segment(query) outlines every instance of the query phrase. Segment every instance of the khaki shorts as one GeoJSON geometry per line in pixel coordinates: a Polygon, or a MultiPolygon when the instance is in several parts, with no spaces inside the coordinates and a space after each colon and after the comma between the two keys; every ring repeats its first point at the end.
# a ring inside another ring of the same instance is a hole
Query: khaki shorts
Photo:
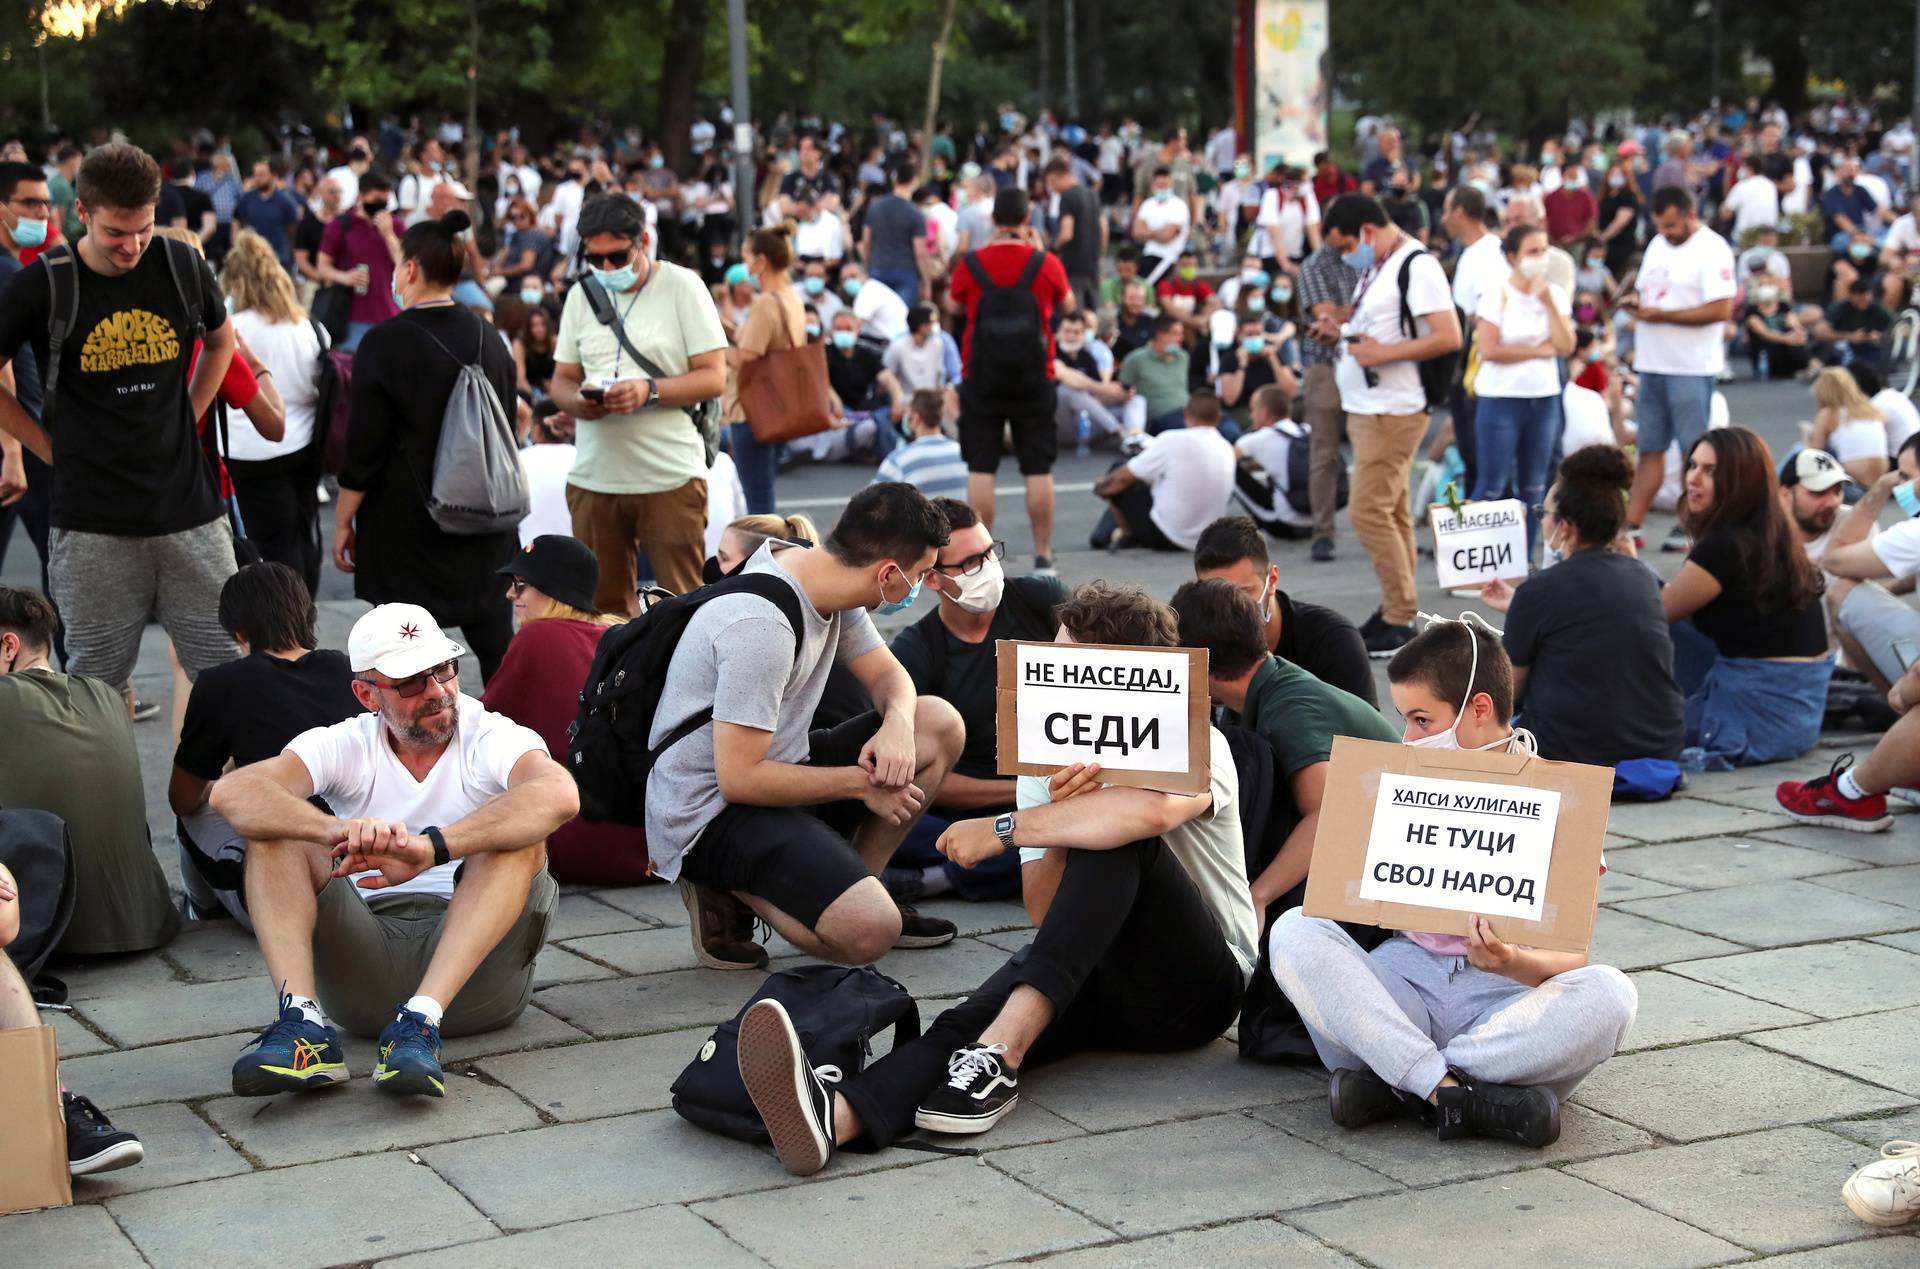
{"type": "MultiPolygon", "coordinates": [[[[422,893],[363,898],[349,878],[334,878],[319,893],[313,943],[318,1000],[330,1021],[354,1035],[375,1038],[417,989],[437,947],[449,901],[422,893]]],[[[534,965],[557,901],[557,884],[544,868],[535,876],[518,919],[447,1006],[441,1029],[446,1038],[495,1030],[513,1023],[530,1001],[534,965]]]]}

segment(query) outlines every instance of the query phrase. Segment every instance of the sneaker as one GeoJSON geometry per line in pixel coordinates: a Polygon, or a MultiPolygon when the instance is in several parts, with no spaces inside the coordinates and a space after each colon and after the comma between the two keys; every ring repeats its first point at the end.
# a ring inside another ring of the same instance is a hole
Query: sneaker
{"type": "Polygon", "coordinates": [[[1040,576],[1057,577],[1058,572],[1054,559],[1051,555],[1037,555],[1035,561],[1035,573],[1040,576]]]}
{"type": "Polygon", "coordinates": [[[1846,797],[1837,786],[1837,777],[1851,766],[1853,759],[1849,753],[1835,760],[1828,774],[1806,782],[1784,781],[1776,787],[1776,800],[1785,812],[1798,821],[1857,832],[1878,832],[1890,828],[1893,820],[1887,809],[1886,796],[1875,794],[1856,799],[1846,797]]]}
{"type": "Polygon", "coordinates": [[[896,948],[916,949],[937,947],[953,942],[957,936],[957,926],[951,921],[941,918],[923,916],[911,905],[900,903],[901,933],[894,944],[896,948]]]}
{"type": "Polygon", "coordinates": [[[272,1096],[283,1092],[302,1091],[347,1081],[349,1075],[344,1052],[332,1027],[310,1021],[287,995],[281,997],[281,1014],[234,1063],[232,1070],[232,1091],[239,1096],[272,1096]]]}
{"type": "Polygon", "coordinates": [[[1334,542],[1332,538],[1322,537],[1313,540],[1311,548],[1311,559],[1315,562],[1333,562],[1335,558],[1334,542]]]}
{"type": "Polygon", "coordinates": [[[839,1081],[842,1072],[831,1066],[812,1068],[788,1014],[781,1002],[765,998],[753,1004],[742,1017],[737,1036],[737,1058],[742,1081],[771,1138],[780,1163],[792,1174],[806,1177],[823,1169],[834,1153],[834,1093],[830,1085],[839,1081]]]}
{"type": "Polygon", "coordinates": [[[1411,625],[1393,625],[1382,622],[1371,632],[1363,631],[1363,639],[1370,658],[1385,659],[1390,657],[1414,638],[1415,632],[1411,625]]]}
{"type": "Polygon", "coordinates": [[[1558,1098],[1546,1087],[1504,1085],[1481,1082],[1464,1082],[1458,1085],[1440,1087],[1437,1091],[1436,1139],[1444,1141],[1473,1136],[1488,1137],[1511,1141],[1538,1149],[1554,1143],[1560,1135],[1560,1112],[1558,1098]]]}
{"type": "Polygon", "coordinates": [[[926,897],[926,885],[923,879],[921,869],[888,867],[882,870],[881,880],[889,895],[899,904],[907,904],[926,897]]]}
{"type": "Polygon", "coordinates": [[[1362,622],[1358,629],[1364,638],[1385,628],[1381,609],[1376,609],[1371,615],[1362,622]]]}
{"type": "MultiPolygon", "coordinates": [[[[1661,544],[1661,551],[1665,553],[1676,553],[1685,554],[1691,550],[1691,541],[1686,531],[1676,523],[1661,544]]],[[[1642,544],[1636,542],[1637,548],[1642,544]]]]}
{"type": "Polygon", "coordinates": [[[1915,806],[1920,806],[1920,788],[1896,786],[1889,790],[1887,796],[1915,806]]]}
{"type": "Polygon", "coordinates": [[[1131,432],[1122,437],[1119,443],[1119,449],[1122,455],[1129,457],[1135,456],[1145,448],[1147,439],[1144,433],[1138,432],[1131,432]]]}
{"type": "Polygon", "coordinates": [[[140,1163],[144,1157],[144,1147],[133,1133],[117,1129],[90,1099],[63,1091],[62,1098],[66,1124],[69,1175],[80,1176],[121,1169],[140,1163]]]}
{"type": "Polygon", "coordinates": [[[717,970],[760,970],[766,967],[769,959],[765,948],[753,939],[753,911],[730,894],[702,886],[683,878],[679,882],[680,893],[690,918],[690,928],[696,960],[702,965],[717,970]]]}
{"type": "Polygon", "coordinates": [[[136,697],[128,696],[129,715],[132,722],[139,723],[150,721],[158,716],[160,712],[159,703],[143,700],[136,697]]]}
{"type": "Polygon", "coordinates": [[[1895,1139],[1882,1147],[1882,1158],[1859,1169],[1845,1182],[1842,1193],[1848,1208],[1861,1220],[1878,1227],[1894,1227],[1913,1221],[1920,1213],[1920,1143],[1895,1139]]]}
{"type": "Polygon", "coordinates": [[[442,1097],[445,1093],[444,1074],[440,1062],[441,1040],[439,1027],[420,1013],[401,1007],[376,1041],[379,1058],[373,1073],[374,1086],[382,1092],[442,1097]]]}
{"type": "Polygon", "coordinates": [[[1393,1088],[1370,1069],[1339,1069],[1333,1072],[1329,1088],[1329,1110],[1334,1123],[1346,1129],[1357,1129],[1378,1121],[1398,1116],[1402,1111],[1404,1104],[1393,1088]]]}
{"type": "Polygon", "coordinates": [[[927,1097],[916,1111],[915,1122],[920,1129],[951,1134],[977,1134],[988,1130],[1015,1107],[1019,1099],[1017,1070],[1004,1062],[1005,1045],[982,1045],[975,1042],[956,1050],[949,1059],[949,1080],[927,1097]]]}

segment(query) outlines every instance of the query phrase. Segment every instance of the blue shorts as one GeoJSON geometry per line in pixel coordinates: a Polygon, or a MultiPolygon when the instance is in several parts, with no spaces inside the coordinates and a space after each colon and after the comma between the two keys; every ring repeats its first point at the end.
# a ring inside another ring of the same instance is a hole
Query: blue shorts
{"type": "Polygon", "coordinates": [[[1707,432],[1715,383],[1713,375],[1672,375],[1648,372],[1640,374],[1636,412],[1638,427],[1637,450],[1642,455],[1663,454],[1675,439],[1679,442],[1683,459],[1707,432]]]}

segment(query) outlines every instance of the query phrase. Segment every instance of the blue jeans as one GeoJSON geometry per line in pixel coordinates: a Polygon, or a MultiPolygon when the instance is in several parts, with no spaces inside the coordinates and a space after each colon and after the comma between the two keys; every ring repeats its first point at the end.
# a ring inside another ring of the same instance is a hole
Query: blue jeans
{"type": "Polygon", "coordinates": [[[1476,404],[1473,424],[1477,448],[1473,499],[1501,498],[1510,484],[1527,509],[1528,549],[1531,560],[1539,530],[1539,515],[1532,509],[1542,504],[1551,475],[1551,464],[1562,426],[1562,400],[1557,395],[1531,398],[1507,397],[1481,397],[1476,404]]]}
{"type": "Polygon", "coordinates": [[[349,322],[346,336],[341,345],[341,350],[350,353],[356,351],[365,334],[372,329],[376,323],[354,322],[349,322]]]}
{"type": "Polygon", "coordinates": [[[748,425],[744,423],[734,423],[727,428],[727,447],[734,461],[750,515],[770,514],[775,512],[775,485],[778,468],[779,444],[765,445],[755,440],[748,425]]]}
{"type": "Polygon", "coordinates": [[[1688,621],[1673,623],[1675,677],[1686,697],[1686,748],[1682,750],[1681,765],[1691,770],[1719,771],[1800,757],[1817,743],[1833,667],[1831,658],[1802,662],[1722,657],[1715,646],[1688,621]]]}
{"type": "MultiPolygon", "coordinates": [[[[893,855],[890,866],[898,868],[923,869],[937,864],[942,866],[956,894],[967,901],[976,902],[1020,897],[1021,892],[1020,863],[1018,851],[1006,851],[988,858],[972,868],[964,868],[941,855],[936,848],[937,840],[952,822],[929,811],[914,825],[893,855]]],[[[990,816],[998,812],[987,810],[976,814],[990,816]]]]}
{"type": "Polygon", "coordinates": [[[1683,463],[1693,447],[1707,432],[1715,383],[1713,375],[1675,375],[1647,372],[1639,376],[1637,407],[1639,429],[1637,447],[1640,454],[1664,454],[1671,442],[1679,441],[1683,463]]]}
{"type": "Polygon", "coordinates": [[[913,271],[891,272],[873,270],[869,272],[873,279],[882,282],[896,293],[909,308],[918,303],[920,280],[918,273],[913,271]]]}

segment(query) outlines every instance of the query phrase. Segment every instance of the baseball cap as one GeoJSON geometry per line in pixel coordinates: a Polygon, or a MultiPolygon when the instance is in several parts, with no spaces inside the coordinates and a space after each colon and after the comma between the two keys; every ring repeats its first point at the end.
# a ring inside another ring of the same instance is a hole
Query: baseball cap
{"type": "Polygon", "coordinates": [[[1643,147],[1636,141],[1629,140],[1621,143],[1618,149],[1619,156],[1623,158],[1635,156],[1645,153],[1643,147]]]}
{"type": "Polygon", "coordinates": [[[403,679],[464,655],[466,649],[446,637],[430,613],[416,604],[390,603],[377,606],[357,620],[349,635],[348,648],[351,670],[357,674],[372,670],[392,680],[403,679]]]}
{"type": "Polygon", "coordinates": [[[1801,486],[1812,492],[1823,492],[1836,486],[1849,482],[1850,478],[1837,459],[1824,451],[1810,448],[1802,448],[1784,465],[1780,475],[1781,484],[1785,487],[1801,486]]]}
{"type": "Polygon", "coordinates": [[[585,612],[598,612],[595,598],[599,574],[598,562],[591,549],[578,539],[567,535],[547,534],[537,536],[505,564],[496,570],[497,574],[523,580],[553,599],[585,612]]]}

